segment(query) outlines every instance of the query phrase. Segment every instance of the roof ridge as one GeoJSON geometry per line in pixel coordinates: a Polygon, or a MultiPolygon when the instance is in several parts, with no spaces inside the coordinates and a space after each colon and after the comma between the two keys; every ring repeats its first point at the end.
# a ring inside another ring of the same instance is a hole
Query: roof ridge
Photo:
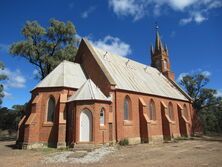
{"type": "Polygon", "coordinates": [[[87,80],[85,74],[84,74],[81,66],[80,65],[80,64],[64,60],[55,67],[49,74],[34,87],[31,91],[35,90],[36,88],[55,87],[63,87],[78,88],[87,80]]]}
{"type": "Polygon", "coordinates": [[[69,99],[68,101],[71,102],[71,101],[82,100],[100,100],[109,101],[111,100],[107,98],[99,88],[97,90],[97,87],[94,82],[90,79],[88,79],[77,91],[77,92],[72,95],[69,99]],[[82,92],[83,90],[83,94],[82,92]],[[85,92],[86,91],[88,92],[85,92]]]}
{"type": "Polygon", "coordinates": [[[87,79],[89,80],[87,81],[89,85],[89,89],[92,99],[94,99],[95,98],[93,88],[91,81],[91,79],[87,79]]]}

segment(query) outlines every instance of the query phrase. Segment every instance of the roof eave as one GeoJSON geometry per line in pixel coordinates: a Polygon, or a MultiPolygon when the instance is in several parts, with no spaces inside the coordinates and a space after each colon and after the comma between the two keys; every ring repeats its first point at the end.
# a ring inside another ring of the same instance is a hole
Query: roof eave
{"type": "Polygon", "coordinates": [[[77,99],[79,100],[75,100],[67,101],[67,103],[74,102],[87,101],[94,101],[107,102],[111,103],[113,101],[106,99],[108,100],[96,99],[77,99]]]}
{"type": "Polygon", "coordinates": [[[169,80],[181,93],[187,98],[188,98],[189,101],[193,102],[194,99],[187,94],[174,80],[169,79],[169,80]]]}

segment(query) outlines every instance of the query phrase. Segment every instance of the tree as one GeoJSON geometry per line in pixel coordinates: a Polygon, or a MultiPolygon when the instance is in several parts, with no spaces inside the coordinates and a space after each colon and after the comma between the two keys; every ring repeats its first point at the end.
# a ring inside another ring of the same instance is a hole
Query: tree
{"type": "Polygon", "coordinates": [[[188,75],[184,76],[180,82],[180,86],[181,84],[185,89],[189,96],[193,98],[193,106],[195,110],[199,111],[210,106],[215,105],[218,103],[218,100],[216,96],[217,92],[217,91],[213,89],[205,88],[205,87],[209,81],[209,78],[205,75],[202,73],[196,73],[198,74],[188,75]]]}
{"type": "Polygon", "coordinates": [[[10,49],[10,53],[15,56],[22,57],[26,59],[35,66],[37,67],[39,73],[39,77],[41,80],[51,72],[61,61],[65,60],[74,61],[77,50],[78,41],[76,37],[76,30],[74,25],[69,21],[66,23],[54,19],[50,19],[50,26],[46,28],[42,27],[37,21],[27,21],[25,25],[22,30],[22,35],[24,36],[24,40],[15,43],[11,45],[10,49]]]}
{"type": "MultiPolygon", "coordinates": [[[[4,88],[2,84],[0,84],[0,106],[1,108],[2,100],[2,99],[4,96],[3,90],[4,88]]],[[[7,76],[3,74],[0,74],[0,81],[7,79],[7,76]]],[[[0,70],[4,70],[4,65],[1,61],[0,64],[0,70]]]]}
{"type": "Polygon", "coordinates": [[[8,109],[7,107],[4,107],[0,109],[0,129],[3,130],[11,130],[16,131],[18,127],[18,124],[24,113],[26,109],[27,105],[27,103],[23,105],[16,105],[12,106],[12,109],[8,109]]]}
{"type": "Polygon", "coordinates": [[[202,73],[196,73],[196,74],[184,76],[180,82],[180,83],[185,89],[189,96],[193,97],[193,107],[197,112],[198,116],[200,119],[205,133],[212,132],[222,132],[222,97],[218,97],[217,95],[217,91],[213,89],[206,88],[207,83],[209,82],[209,78],[205,75],[202,73]]]}

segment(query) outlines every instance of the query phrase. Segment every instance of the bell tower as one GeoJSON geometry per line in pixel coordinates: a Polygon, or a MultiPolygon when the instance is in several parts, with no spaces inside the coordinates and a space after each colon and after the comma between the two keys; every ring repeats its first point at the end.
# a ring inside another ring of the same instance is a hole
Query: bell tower
{"type": "Polygon", "coordinates": [[[170,62],[169,58],[168,51],[166,44],[163,46],[159,33],[158,29],[159,29],[157,25],[156,27],[156,34],[155,49],[151,44],[151,66],[158,69],[164,76],[171,80],[175,80],[174,75],[170,68],[170,62]]]}

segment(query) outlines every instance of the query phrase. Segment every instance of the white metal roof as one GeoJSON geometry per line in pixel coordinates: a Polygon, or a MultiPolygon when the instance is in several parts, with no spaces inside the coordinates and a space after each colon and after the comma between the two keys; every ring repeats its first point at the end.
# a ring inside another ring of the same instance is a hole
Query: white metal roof
{"type": "Polygon", "coordinates": [[[97,48],[91,45],[96,54],[95,56],[99,59],[100,63],[102,63],[106,70],[112,78],[116,84],[116,88],[138,92],[161,96],[171,98],[183,100],[189,101],[188,100],[170,81],[161,73],[155,68],[148,66],[132,60],[105,51],[97,48]]]}
{"type": "Polygon", "coordinates": [[[97,100],[110,101],[110,99],[105,96],[101,91],[95,84],[91,79],[88,79],[78,90],[77,92],[68,99],[69,102],[73,101],[88,100],[97,100]]]}
{"type": "Polygon", "coordinates": [[[85,81],[87,80],[81,67],[80,64],[75,63],[67,61],[63,61],[37,85],[35,88],[46,87],[65,87],[76,88],[80,88],[85,81]]]}

